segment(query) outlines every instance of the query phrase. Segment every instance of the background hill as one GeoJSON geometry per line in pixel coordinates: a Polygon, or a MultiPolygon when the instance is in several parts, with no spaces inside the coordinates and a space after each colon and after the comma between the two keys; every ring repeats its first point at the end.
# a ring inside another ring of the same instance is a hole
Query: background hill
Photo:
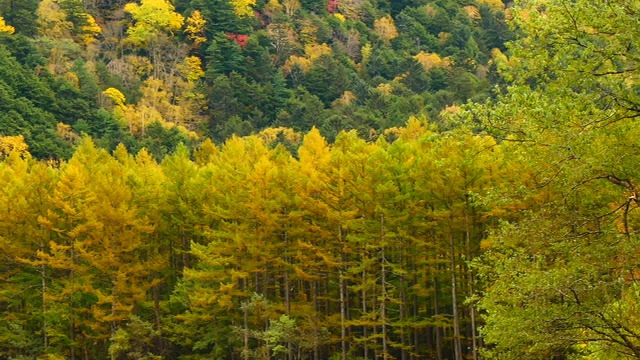
{"type": "Polygon", "coordinates": [[[180,141],[192,147],[208,136],[220,143],[232,134],[247,135],[269,127],[288,127],[300,132],[316,126],[330,142],[342,130],[356,129],[361,136],[374,137],[384,129],[404,124],[410,116],[424,117],[437,122],[442,111],[455,112],[458,104],[489,97],[498,80],[492,59],[501,56],[505,41],[514,37],[505,22],[508,11],[502,2],[493,0],[469,1],[283,0],[260,1],[252,0],[145,0],[138,2],[95,0],[1,1],[0,12],[5,24],[0,34],[3,112],[0,119],[0,132],[6,136],[22,134],[34,155],[41,158],[69,158],[71,148],[82,132],[94,137],[99,145],[112,150],[120,141],[133,151],[145,147],[159,159],[173,150],[180,141]]]}

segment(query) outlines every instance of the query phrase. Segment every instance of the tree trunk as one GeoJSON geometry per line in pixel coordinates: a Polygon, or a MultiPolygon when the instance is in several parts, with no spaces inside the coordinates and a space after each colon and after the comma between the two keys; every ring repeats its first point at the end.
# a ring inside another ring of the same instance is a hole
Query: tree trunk
{"type": "Polygon", "coordinates": [[[386,279],[386,261],[385,248],[384,221],[384,217],[382,214],[381,219],[381,245],[382,243],[381,252],[381,289],[382,293],[381,308],[382,345],[383,357],[384,360],[388,360],[389,356],[388,348],[387,319],[387,311],[386,304],[387,300],[386,279]]]}
{"type": "Polygon", "coordinates": [[[318,318],[319,312],[317,298],[317,289],[318,285],[316,281],[312,281],[312,294],[314,314],[313,327],[314,334],[313,345],[313,360],[319,360],[319,333],[318,318]]]}
{"type": "MultiPolygon", "coordinates": [[[[344,251],[341,251],[340,257],[341,257],[339,273],[339,291],[340,303],[341,325],[341,360],[347,360],[346,325],[346,311],[345,296],[343,264],[344,251]]],[[[343,247],[343,239],[342,228],[343,227],[339,226],[339,245],[343,247]]]]}
{"type": "MultiPolygon", "coordinates": [[[[290,316],[291,305],[290,296],[291,298],[290,289],[290,284],[288,268],[287,267],[291,260],[288,256],[289,247],[288,236],[288,232],[287,230],[288,226],[285,221],[284,227],[285,227],[282,237],[283,237],[285,247],[284,250],[284,262],[285,266],[284,273],[284,279],[285,311],[287,316],[290,316]]],[[[293,360],[293,345],[291,341],[288,341],[287,343],[288,357],[287,355],[288,360],[293,360]]],[[[284,211],[286,214],[286,207],[284,211]]]]}
{"type": "Polygon", "coordinates": [[[450,264],[451,280],[452,302],[452,306],[454,326],[454,348],[455,360],[462,360],[462,350],[461,343],[460,326],[460,322],[458,310],[457,297],[456,266],[455,259],[455,253],[454,238],[452,229],[449,229],[450,264]]]}
{"type": "MultiPolygon", "coordinates": [[[[47,293],[46,276],[46,267],[43,262],[40,267],[41,279],[42,304],[43,322],[42,328],[43,330],[43,348],[45,353],[47,353],[48,346],[47,323],[47,319],[48,317],[47,312],[46,291],[47,293]]],[[[44,255],[45,251],[45,246],[44,239],[41,239],[40,250],[44,255]]]]}
{"type": "MultiPolygon", "coordinates": [[[[250,360],[249,347],[249,337],[248,314],[248,304],[243,305],[243,342],[244,340],[243,347],[243,354],[244,360],[250,360]]],[[[243,282],[244,288],[246,292],[247,289],[247,279],[245,278],[243,282]]]]}
{"type": "MultiPolygon", "coordinates": [[[[362,275],[362,289],[361,294],[362,300],[361,298],[362,313],[364,316],[367,312],[367,305],[366,300],[367,302],[366,281],[366,270],[363,266],[362,275]]],[[[363,355],[364,359],[369,360],[369,348],[367,344],[368,340],[364,342],[363,349],[363,355]]],[[[368,333],[368,329],[367,325],[363,325],[363,337],[367,340],[368,333]]],[[[366,253],[363,247],[362,257],[363,261],[366,257],[366,253]]]]}
{"type": "MultiPolygon", "coordinates": [[[[434,272],[433,278],[434,290],[434,315],[437,319],[440,313],[439,302],[439,289],[437,276],[437,272],[434,272]]],[[[437,360],[443,360],[442,353],[442,332],[441,328],[438,323],[435,328],[436,342],[436,348],[437,360]]],[[[438,267],[436,264],[436,270],[438,267]]]]}
{"type": "MultiPolygon", "coordinates": [[[[473,360],[478,360],[478,354],[477,350],[478,346],[477,341],[476,331],[475,308],[473,304],[469,304],[470,320],[471,331],[472,345],[472,352],[473,360]]],[[[469,202],[468,195],[466,195],[465,214],[465,233],[466,251],[466,255],[467,261],[471,261],[472,257],[470,233],[469,214],[469,202]]],[[[467,271],[469,296],[473,297],[474,293],[474,289],[473,282],[474,280],[472,271],[468,267],[467,271]]]]}

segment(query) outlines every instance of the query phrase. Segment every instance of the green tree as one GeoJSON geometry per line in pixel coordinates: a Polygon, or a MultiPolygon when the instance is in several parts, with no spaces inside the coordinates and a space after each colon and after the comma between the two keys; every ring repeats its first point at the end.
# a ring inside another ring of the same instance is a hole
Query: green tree
{"type": "Polygon", "coordinates": [[[512,44],[510,64],[504,75],[511,83],[507,91],[491,106],[486,107],[490,113],[476,112],[490,131],[506,141],[519,142],[511,156],[523,158],[529,169],[520,180],[522,189],[505,195],[514,200],[525,198],[528,210],[523,220],[504,225],[492,238],[492,247],[481,266],[487,288],[480,304],[487,312],[484,336],[488,344],[487,356],[503,359],[563,358],[573,354],[585,357],[598,352],[614,358],[638,358],[639,327],[629,312],[636,304],[635,258],[624,255],[637,253],[637,231],[635,215],[638,174],[635,166],[639,153],[628,145],[639,129],[634,119],[639,115],[637,85],[637,28],[633,24],[638,5],[622,1],[611,3],[583,1],[548,1],[543,5],[529,1],[516,11],[519,25],[525,36],[512,44]]]}

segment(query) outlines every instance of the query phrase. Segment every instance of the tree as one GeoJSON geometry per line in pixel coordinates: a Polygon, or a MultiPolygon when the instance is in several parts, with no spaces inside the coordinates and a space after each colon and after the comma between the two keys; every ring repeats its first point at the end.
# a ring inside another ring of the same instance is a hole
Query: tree
{"type": "Polygon", "coordinates": [[[136,3],[130,3],[125,6],[124,10],[132,15],[135,22],[134,26],[128,29],[129,40],[137,44],[147,44],[152,41],[159,32],[164,31],[172,32],[181,28],[184,21],[184,17],[174,11],[175,9],[171,3],[166,0],[142,0],[140,6],[136,3]]]}
{"type": "Polygon", "coordinates": [[[639,358],[638,342],[640,330],[634,318],[626,313],[635,307],[637,281],[635,275],[636,260],[623,254],[637,254],[636,202],[635,197],[639,176],[634,165],[640,154],[625,144],[640,130],[634,120],[639,116],[637,85],[638,73],[637,61],[638,29],[633,24],[637,5],[621,1],[612,3],[581,1],[572,2],[548,1],[543,5],[530,1],[517,11],[518,23],[525,36],[511,45],[512,67],[503,73],[511,86],[489,107],[477,113],[489,131],[506,142],[516,141],[514,158],[521,157],[529,170],[519,182],[525,187],[508,195],[511,200],[524,199],[528,209],[523,219],[506,224],[492,238],[491,247],[481,267],[487,289],[479,305],[487,311],[484,336],[488,344],[487,355],[494,358],[509,359],[565,358],[571,354],[587,355],[600,351],[614,358],[639,358]],[[525,112],[514,111],[516,105],[525,112]]]}
{"type": "Polygon", "coordinates": [[[203,17],[201,12],[195,9],[186,21],[187,25],[184,31],[187,35],[187,38],[193,42],[193,48],[197,49],[203,43],[207,41],[207,38],[204,36],[206,21],[203,17]]]}
{"type": "Polygon", "coordinates": [[[375,20],[374,24],[374,28],[377,34],[387,43],[398,36],[398,32],[393,19],[389,16],[375,20]]]}
{"type": "Polygon", "coordinates": [[[244,17],[253,16],[253,11],[254,11],[252,7],[256,5],[256,0],[231,0],[231,4],[233,5],[235,12],[238,17],[244,17]]]}
{"type": "Polygon", "coordinates": [[[50,196],[56,180],[56,175],[52,168],[42,163],[35,162],[28,153],[17,148],[5,156],[0,166],[0,180],[3,190],[0,196],[0,247],[6,256],[0,268],[0,274],[3,284],[0,288],[0,305],[3,310],[3,315],[0,319],[1,355],[7,357],[32,357],[56,351],[50,347],[55,345],[53,328],[58,314],[50,311],[49,292],[51,269],[38,262],[37,253],[48,250],[50,235],[40,221],[46,214],[50,206],[50,196]]]}
{"type": "Polygon", "coordinates": [[[42,35],[51,37],[56,39],[65,38],[69,38],[71,35],[71,31],[73,28],[73,22],[68,21],[66,12],[60,7],[60,5],[52,0],[43,0],[38,6],[36,13],[38,17],[38,24],[39,31],[42,35]]]}
{"type": "Polygon", "coordinates": [[[4,32],[9,34],[13,34],[15,32],[15,28],[14,27],[7,24],[6,23],[4,18],[0,16],[0,32],[4,32]]]}

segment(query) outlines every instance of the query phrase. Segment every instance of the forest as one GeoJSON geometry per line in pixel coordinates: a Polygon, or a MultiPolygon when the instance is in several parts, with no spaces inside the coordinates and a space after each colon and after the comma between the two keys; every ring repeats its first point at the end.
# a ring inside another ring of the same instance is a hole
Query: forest
{"type": "Polygon", "coordinates": [[[640,180],[640,3],[630,0],[522,0],[515,3],[490,0],[139,0],[0,0],[0,358],[17,360],[56,359],[392,360],[443,359],[551,360],[640,359],[640,222],[638,191],[640,180]]]}

